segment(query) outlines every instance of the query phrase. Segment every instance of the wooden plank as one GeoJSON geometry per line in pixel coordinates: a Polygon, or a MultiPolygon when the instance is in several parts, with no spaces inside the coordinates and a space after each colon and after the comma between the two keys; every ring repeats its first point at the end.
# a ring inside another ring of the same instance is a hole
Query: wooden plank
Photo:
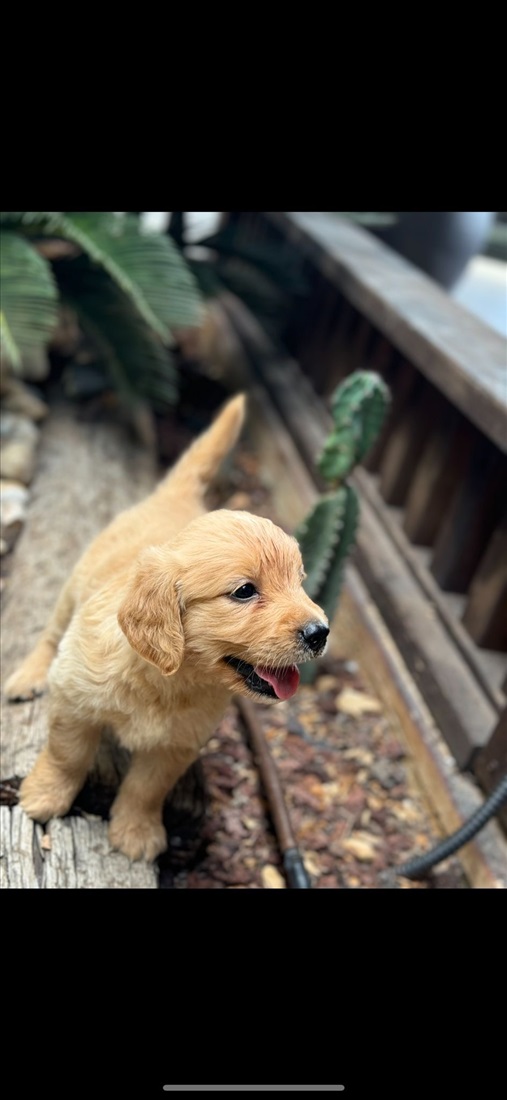
{"type": "Polygon", "coordinates": [[[157,889],[157,876],[154,870],[143,861],[133,863],[125,856],[110,849],[107,837],[107,823],[100,818],[91,815],[73,816],[51,821],[45,830],[30,820],[19,806],[1,806],[0,811],[1,843],[0,856],[0,887],[12,889],[136,889],[157,889]]]}
{"type": "MultiPolygon", "coordinates": [[[[341,380],[354,370],[365,367],[367,348],[372,335],[372,330],[367,320],[347,303],[343,303],[342,309],[338,315],[333,330],[327,329],[327,341],[321,338],[319,345],[312,345],[304,363],[298,358],[306,373],[311,379],[313,387],[318,394],[331,394],[341,380]]],[[[334,306],[335,317],[337,297],[335,288],[327,283],[334,306]]]]}
{"type": "MultiPolygon", "coordinates": [[[[337,383],[349,374],[358,369],[366,369],[368,348],[372,338],[372,329],[367,319],[355,312],[348,340],[344,342],[339,364],[340,368],[340,377],[336,378],[337,383]]],[[[332,388],[329,384],[332,379],[328,379],[327,393],[332,392],[332,388]]]]}
{"type": "Polygon", "coordinates": [[[447,401],[442,401],[434,421],[412,482],[406,503],[403,526],[406,535],[411,541],[420,545],[431,546],[435,540],[440,525],[445,516],[453,495],[462,476],[473,440],[473,429],[447,401]]]}
{"type": "Polygon", "coordinates": [[[431,561],[431,571],[442,589],[459,593],[466,592],[476,571],[499,516],[507,485],[507,461],[488,440],[479,434],[474,444],[460,482],[450,503],[445,520],[441,525],[431,561]]]}
{"type": "MultiPolygon", "coordinates": [[[[382,701],[392,719],[398,718],[400,734],[405,742],[428,802],[448,835],[458,829],[483,804],[481,794],[467,776],[459,773],[455,762],[436,725],[426,703],[409,672],[402,656],[383,620],[356,570],[350,565],[346,571],[346,580],[332,634],[339,642],[341,651],[357,659],[376,693],[382,701]]],[[[507,888],[507,845],[497,822],[493,820],[470,842],[458,851],[457,855],[471,885],[477,889],[507,888]]]]}
{"type": "MultiPolygon", "coordinates": [[[[473,763],[473,770],[484,790],[489,794],[501,779],[507,774],[507,707],[503,712],[493,733],[487,744],[477,755],[473,763]]],[[[499,816],[505,830],[507,831],[507,804],[501,808],[499,816]]]]}
{"type": "MultiPolygon", "coordinates": [[[[383,620],[354,567],[348,564],[338,612],[332,627],[330,641],[335,653],[355,658],[381,700],[391,720],[399,723],[398,728],[409,753],[429,804],[447,833],[453,832],[481,805],[481,796],[469,778],[460,774],[410,673],[383,620]]],[[[269,479],[276,510],[287,530],[293,530],[310,510],[319,494],[301,459],[298,448],[283,424],[263,389],[254,384],[251,390],[249,430],[263,460],[263,477],[269,479]]],[[[501,888],[507,885],[507,848],[496,822],[491,822],[477,837],[457,854],[470,883],[475,888],[501,888]]]]}
{"type": "Polygon", "coordinates": [[[298,343],[298,359],[304,372],[311,373],[311,368],[316,359],[319,343],[323,338],[328,322],[328,307],[333,308],[333,295],[329,293],[329,284],[319,271],[313,268],[311,272],[310,293],[302,307],[302,323],[298,343]]]}
{"type": "Polygon", "coordinates": [[[378,355],[373,358],[371,369],[376,370],[381,373],[391,394],[391,405],[382,429],[378,438],[363,461],[364,467],[373,472],[379,469],[388,445],[391,432],[399,421],[410,392],[416,382],[417,372],[392,346],[384,337],[380,337],[382,343],[378,355]]]}
{"type": "MultiPolygon", "coordinates": [[[[312,307],[311,291],[315,277],[314,267],[307,259],[299,253],[296,257],[302,279],[309,289],[307,294],[302,301],[298,300],[293,302],[288,314],[283,336],[285,345],[299,360],[301,350],[308,335],[308,324],[309,312],[312,307]]],[[[293,263],[295,251],[293,243],[285,235],[266,221],[267,226],[277,234],[277,246],[282,253],[287,250],[287,263],[293,263]]]]}
{"type": "Polygon", "coordinates": [[[36,825],[17,807],[10,808],[3,804],[0,808],[0,889],[38,889],[41,885],[43,861],[40,845],[43,833],[41,825],[36,825]]]}
{"type": "Polygon", "coordinates": [[[311,374],[317,392],[330,395],[347,372],[348,367],[346,353],[348,335],[352,328],[357,313],[343,297],[336,293],[336,289],[329,284],[331,294],[334,301],[334,311],[332,324],[318,356],[312,365],[311,374]]]}
{"type": "Polygon", "coordinates": [[[496,721],[496,713],[475,680],[470,674],[459,652],[450,640],[432,605],[396,552],[385,530],[366,501],[362,499],[355,562],[383,617],[410,668],[414,679],[430,708],[436,722],[442,730],[459,766],[466,769],[476,750],[487,742],[496,721]]]}
{"type": "Polygon", "coordinates": [[[265,216],[288,236],[380,331],[444,394],[503,451],[507,453],[507,393],[505,340],[452,299],[436,283],[360,227],[334,215],[317,212],[266,212],[265,216]]]}
{"type": "MultiPolygon", "coordinates": [[[[84,548],[117,512],[143,498],[155,484],[155,469],[152,457],[130,441],[120,425],[78,422],[74,412],[63,406],[56,408],[42,426],[37,472],[30,489],[31,495],[25,526],[13,553],[3,599],[2,630],[2,669],[6,679],[31,648],[50,615],[61,586],[84,548]]],[[[75,842],[84,833],[76,818],[49,824],[52,849],[41,858],[40,829],[15,806],[4,809],[12,822],[4,838],[4,865],[9,885],[34,886],[34,875],[40,888],[56,888],[73,883],[101,888],[138,885],[153,889],[157,882],[156,869],[142,862],[135,871],[128,869],[129,861],[108,851],[105,822],[100,818],[90,819],[87,827],[86,870],[75,842]]],[[[27,775],[47,736],[46,697],[29,702],[10,705],[1,697],[2,745],[1,774],[5,777],[27,775]]]]}
{"type": "Polygon", "coordinates": [[[471,636],[478,645],[507,652],[507,513],[492,535],[478,570],[473,580],[463,618],[463,623],[471,636]]]}
{"type": "Polygon", "coordinates": [[[394,506],[403,506],[410,488],[429,433],[431,423],[437,414],[440,396],[418,375],[407,399],[394,424],[391,428],[380,466],[380,492],[385,501],[394,506]]]}
{"type": "Polygon", "coordinates": [[[336,348],[336,330],[342,328],[348,310],[341,308],[340,300],[334,287],[325,279],[322,286],[320,310],[313,323],[311,334],[307,334],[305,342],[306,352],[304,358],[298,356],[298,360],[306,373],[310,374],[318,391],[325,384],[328,374],[332,351],[336,348]]]}
{"type": "Polygon", "coordinates": [[[279,523],[290,533],[297,524],[307,513],[313,505],[316,495],[314,483],[300,459],[287,432],[280,430],[280,422],[270,403],[266,401],[265,391],[258,385],[251,383],[249,387],[249,414],[247,428],[248,436],[262,459],[264,480],[276,502],[279,523]],[[280,483],[286,485],[287,491],[282,494],[279,490],[280,483]],[[288,475],[291,481],[287,485],[288,475]]]}
{"type": "MultiPolygon", "coordinates": [[[[373,589],[386,621],[409,660],[411,671],[426,697],[461,766],[466,767],[474,751],[485,743],[496,720],[496,713],[451,640],[424,593],[392,545],[382,526],[363,500],[358,549],[361,572],[373,589]]],[[[314,392],[309,382],[292,360],[262,362],[261,355],[257,361],[257,368],[284,419],[315,482],[323,485],[315,471],[315,461],[332,422],[330,415],[314,392]]],[[[235,315],[237,324],[242,325],[243,311],[240,306],[235,315]]]]}
{"type": "MultiPolygon", "coordinates": [[[[493,708],[498,714],[504,705],[505,699],[498,685],[499,675],[497,662],[493,673],[491,660],[487,663],[480,659],[480,655],[470,636],[463,626],[453,602],[453,611],[449,605],[449,597],[442,593],[431,574],[421,560],[420,553],[408,543],[396,512],[386,508],[370,475],[359,467],[354,471],[352,478],[363,499],[367,500],[394,545],[398,550],[453,642],[458,648],[461,654],[493,708]]],[[[498,658],[500,654],[491,654],[487,656],[498,658]]]]}

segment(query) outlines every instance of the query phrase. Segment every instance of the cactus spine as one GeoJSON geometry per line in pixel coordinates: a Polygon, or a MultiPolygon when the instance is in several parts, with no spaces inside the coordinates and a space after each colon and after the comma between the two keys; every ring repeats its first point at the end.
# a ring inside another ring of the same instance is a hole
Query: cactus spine
{"type": "MultiPolygon", "coordinates": [[[[354,542],[357,528],[359,505],[356,492],[346,481],[353,468],[363,459],[377,438],[386,417],[390,400],[389,391],[380,376],[373,372],[356,371],[340,384],[332,397],[331,406],[334,424],[318,461],[319,472],[330,484],[330,489],[320,497],[312,511],[295,533],[299,542],[307,575],[304,586],[309,596],[324,609],[330,621],[334,615],[342,586],[345,563],[354,542]]],[[[303,680],[313,679],[315,666],[305,666],[303,680]]]]}

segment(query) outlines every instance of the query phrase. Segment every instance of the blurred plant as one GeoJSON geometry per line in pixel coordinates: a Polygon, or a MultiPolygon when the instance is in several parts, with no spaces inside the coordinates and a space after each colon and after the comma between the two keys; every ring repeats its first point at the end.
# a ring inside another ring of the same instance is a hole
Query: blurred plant
{"type": "Polygon", "coordinates": [[[110,212],[7,212],[0,216],[0,254],[2,290],[1,351],[12,371],[23,375],[24,360],[44,354],[58,320],[58,304],[69,306],[75,311],[82,330],[93,344],[114,388],[132,410],[139,401],[147,400],[161,408],[176,401],[177,379],[169,348],[174,330],[199,324],[201,296],[195,279],[177,247],[167,235],[144,231],[135,214],[117,215],[110,212]]]}
{"type": "MultiPolygon", "coordinates": [[[[344,380],[337,388],[332,398],[331,407],[334,425],[317,463],[320,472],[330,486],[329,491],[321,495],[312,511],[294,533],[299,542],[307,575],[304,586],[311,599],[324,609],[330,622],[334,615],[342,586],[345,563],[354,543],[358,523],[359,503],[355,490],[346,480],[354,468],[366,455],[378,436],[384,422],[390,402],[389,391],[380,376],[373,372],[356,371],[344,380]]],[[[316,665],[303,666],[302,679],[311,682],[316,674],[316,665]]]]}
{"type": "MultiPolygon", "coordinates": [[[[191,244],[191,248],[210,250],[210,257],[188,255],[188,262],[205,297],[215,297],[225,288],[240,297],[262,323],[273,340],[277,341],[294,306],[294,299],[302,299],[309,293],[309,287],[302,270],[303,259],[291,252],[290,263],[279,243],[265,240],[254,242],[247,240],[233,218],[215,233],[191,244]]],[[[184,212],[172,212],[168,232],[186,257],[189,244],[187,239],[184,212]]]]}

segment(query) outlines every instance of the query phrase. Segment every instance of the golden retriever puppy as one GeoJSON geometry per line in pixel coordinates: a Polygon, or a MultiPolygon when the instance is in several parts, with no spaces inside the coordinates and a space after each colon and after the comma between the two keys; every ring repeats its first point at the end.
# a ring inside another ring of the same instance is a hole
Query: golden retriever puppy
{"type": "Polygon", "coordinates": [[[146,500],[119,515],[87,549],[65,585],[50,622],[30,656],[5,684],[9,699],[29,699],[49,685],[49,738],[20,791],[21,806],[33,818],[41,821],[67,813],[93,762],[103,726],[112,726],[117,738],[131,753],[131,763],[112,808],[109,833],[111,845],[132,858],[154,859],[168,844],[161,817],[164,798],[214,732],[234,692],[264,702],[290,698],[300,682],[297,664],[323,653],[329,628],[323,611],[310,600],[302,588],[303,564],[297,542],[268,520],[241,511],[217,510],[206,514],[202,494],[224,456],[236,442],[243,422],[245,400],[242,394],[228,402],[209,430],[199,437],[146,500]]]}

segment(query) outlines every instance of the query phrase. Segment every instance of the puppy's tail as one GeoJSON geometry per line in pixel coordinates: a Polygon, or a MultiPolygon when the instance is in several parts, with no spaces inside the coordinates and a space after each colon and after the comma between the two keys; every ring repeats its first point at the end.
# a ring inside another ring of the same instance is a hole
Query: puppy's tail
{"type": "Polygon", "coordinates": [[[245,418],[246,400],[245,394],[240,394],[227,402],[208,430],[201,434],[179,460],[160,485],[180,492],[197,490],[203,492],[210,482],[218,469],[222,460],[237,442],[245,418]]]}

